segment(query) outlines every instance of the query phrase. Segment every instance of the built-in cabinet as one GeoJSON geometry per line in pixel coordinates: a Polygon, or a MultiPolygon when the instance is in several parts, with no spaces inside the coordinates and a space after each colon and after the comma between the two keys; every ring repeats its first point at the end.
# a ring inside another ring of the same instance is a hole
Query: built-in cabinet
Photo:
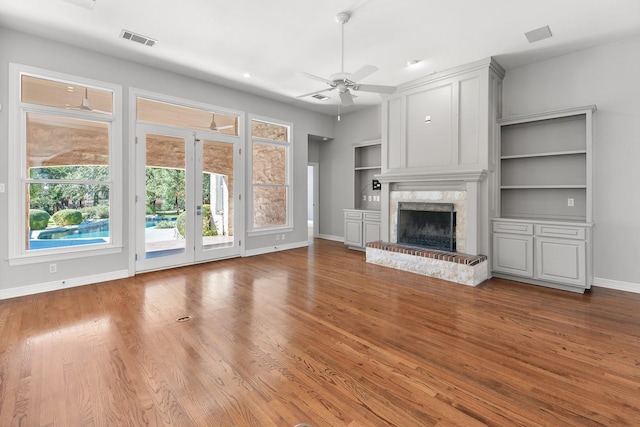
{"type": "Polygon", "coordinates": [[[349,248],[363,250],[368,242],[380,240],[380,222],[381,217],[380,208],[381,204],[380,195],[380,187],[375,178],[381,171],[381,140],[365,141],[353,146],[354,198],[354,209],[344,209],[344,217],[345,243],[349,248]]]}
{"type": "Polygon", "coordinates": [[[344,214],[345,244],[351,249],[363,250],[367,243],[380,240],[380,222],[381,216],[380,211],[375,211],[352,209],[345,209],[344,214]]]}
{"type": "Polygon", "coordinates": [[[493,235],[492,264],[493,274],[553,287],[580,292],[590,288],[592,279],[591,267],[592,189],[592,116],[595,111],[595,105],[541,114],[507,118],[498,120],[498,175],[499,189],[497,194],[500,216],[493,221],[492,229],[493,235]]]}

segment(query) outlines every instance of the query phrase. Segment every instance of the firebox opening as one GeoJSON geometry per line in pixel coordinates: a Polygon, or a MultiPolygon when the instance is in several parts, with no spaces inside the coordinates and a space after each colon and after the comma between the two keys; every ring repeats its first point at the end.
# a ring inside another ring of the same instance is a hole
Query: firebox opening
{"type": "Polygon", "coordinates": [[[453,203],[429,203],[401,202],[398,206],[397,237],[398,243],[405,243],[411,245],[432,249],[456,252],[455,228],[456,220],[456,215],[453,203]]]}

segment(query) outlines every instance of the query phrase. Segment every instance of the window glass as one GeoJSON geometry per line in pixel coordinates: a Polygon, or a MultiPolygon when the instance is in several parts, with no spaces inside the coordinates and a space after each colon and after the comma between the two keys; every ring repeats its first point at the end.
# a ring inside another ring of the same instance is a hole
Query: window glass
{"type": "Polygon", "coordinates": [[[253,228],[277,227],[287,225],[287,188],[281,187],[255,187],[253,195],[254,217],[253,228]]]}
{"type": "Polygon", "coordinates": [[[266,139],[276,141],[289,142],[289,127],[284,125],[255,120],[252,120],[252,137],[266,139]]]}
{"type": "Polygon", "coordinates": [[[253,230],[264,230],[270,228],[282,228],[290,225],[290,201],[289,192],[290,184],[289,180],[290,156],[291,145],[289,140],[290,132],[290,125],[280,124],[269,121],[255,120],[251,120],[252,138],[252,184],[253,230]]]}
{"type": "Polygon", "coordinates": [[[32,168],[40,168],[64,166],[109,166],[109,123],[93,121],[36,113],[27,113],[26,128],[27,167],[30,178],[32,168]]]}
{"type": "Polygon", "coordinates": [[[254,142],[253,147],[253,162],[256,167],[253,168],[253,180],[254,184],[277,184],[282,185],[286,184],[286,147],[254,142]]]}
{"type": "Polygon", "coordinates": [[[109,89],[74,83],[64,78],[57,80],[34,76],[28,73],[18,72],[20,91],[16,106],[21,121],[12,122],[23,127],[16,133],[21,136],[19,149],[13,151],[15,176],[19,178],[22,192],[16,193],[11,205],[11,241],[16,243],[10,248],[12,258],[32,253],[63,253],[84,245],[105,245],[114,243],[114,229],[119,229],[119,220],[113,218],[114,176],[114,157],[113,128],[118,122],[113,115],[116,87],[109,89]]]}
{"type": "Polygon", "coordinates": [[[238,135],[238,116],[219,113],[173,104],[142,98],[138,98],[137,105],[137,120],[166,125],[176,126],[184,128],[216,132],[229,135],[238,135]]]}
{"type": "Polygon", "coordinates": [[[25,103],[75,110],[91,111],[96,113],[107,114],[113,114],[113,93],[108,90],[94,88],[81,85],[40,78],[27,75],[21,75],[21,101],[25,103]]]}

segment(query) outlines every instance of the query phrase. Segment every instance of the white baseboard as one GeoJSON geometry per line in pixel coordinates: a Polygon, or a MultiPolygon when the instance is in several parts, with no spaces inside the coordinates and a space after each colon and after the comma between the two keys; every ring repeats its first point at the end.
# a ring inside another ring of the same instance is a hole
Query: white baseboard
{"type": "Polygon", "coordinates": [[[23,286],[18,286],[7,289],[0,289],[0,300],[18,297],[57,290],[86,285],[129,277],[129,270],[120,270],[106,273],[61,280],[38,284],[23,286]]]}
{"type": "Polygon", "coordinates": [[[302,242],[297,242],[286,244],[282,244],[274,246],[255,249],[245,251],[244,254],[245,257],[254,256],[268,253],[277,252],[285,250],[295,249],[297,248],[310,246],[307,240],[302,242]]]}
{"type": "Polygon", "coordinates": [[[629,282],[618,281],[607,279],[594,277],[592,284],[594,286],[630,292],[636,293],[640,293],[640,284],[633,283],[629,282]]]}
{"type": "Polygon", "coordinates": [[[318,234],[317,238],[321,238],[327,240],[335,241],[344,243],[344,237],[340,236],[335,236],[323,234],[318,234]]]}

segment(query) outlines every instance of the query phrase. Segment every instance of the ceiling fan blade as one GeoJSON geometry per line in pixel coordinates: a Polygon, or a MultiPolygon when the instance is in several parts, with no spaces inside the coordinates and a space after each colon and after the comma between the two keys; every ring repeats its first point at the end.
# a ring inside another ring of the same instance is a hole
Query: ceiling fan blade
{"type": "Polygon", "coordinates": [[[333,82],[329,80],[309,73],[303,72],[300,73],[300,74],[308,78],[323,82],[331,86],[333,86],[333,82]]]}
{"type": "Polygon", "coordinates": [[[223,126],[218,126],[214,128],[213,128],[210,130],[216,131],[220,131],[228,129],[234,128],[234,125],[227,125],[223,126]]]}
{"type": "Polygon", "coordinates": [[[328,88],[320,90],[315,91],[301,95],[300,95],[295,98],[304,98],[310,96],[311,96],[325,92],[331,91],[335,89],[335,87],[330,87],[332,88],[328,88]]]}
{"type": "Polygon", "coordinates": [[[358,91],[371,92],[388,94],[392,94],[396,92],[396,87],[392,86],[374,85],[362,84],[358,84],[353,87],[354,90],[358,91]]]}
{"type": "Polygon", "coordinates": [[[340,93],[340,98],[343,106],[345,107],[353,105],[353,99],[351,94],[349,90],[344,91],[340,93]]]}
{"type": "Polygon", "coordinates": [[[374,66],[370,65],[365,65],[358,70],[353,73],[350,74],[349,79],[349,80],[353,82],[357,82],[363,79],[378,70],[378,68],[374,66]]]}

